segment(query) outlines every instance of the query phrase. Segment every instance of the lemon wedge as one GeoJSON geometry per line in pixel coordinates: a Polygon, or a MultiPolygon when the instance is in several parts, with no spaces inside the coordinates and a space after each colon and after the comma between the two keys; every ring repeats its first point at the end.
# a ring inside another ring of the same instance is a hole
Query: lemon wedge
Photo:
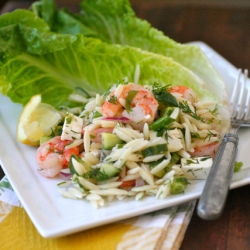
{"type": "Polygon", "coordinates": [[[30,100],[24,107],[19,118],[17,128],[17,138],[21,143],[33,146],[38,146],[41,137],[52,135],[51,134],[62,119],[61,114],[51,105],[45,103],[41,103],[41,95],[34,95],[30,100]]]}

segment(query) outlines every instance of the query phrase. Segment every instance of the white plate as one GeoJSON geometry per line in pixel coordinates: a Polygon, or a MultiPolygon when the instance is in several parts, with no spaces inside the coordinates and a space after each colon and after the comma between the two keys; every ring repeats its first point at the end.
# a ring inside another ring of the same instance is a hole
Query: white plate
{"type": "MultiPolygon", "coordinates": [[[[73,233],[131,217],[183,203],[199,197],[203,188],[205,181],[196,181],[187,187],[185,194],[172,196],[164,200],[157,200],[153,197],[149,197],[140,201],[135,201],[134,199],[107,203],[105,207],[100,209],[94,209],[86,200],[72,200],[63,198],[56,190],[56,184],[61,180],[57,179],[47,179],[41,176],[36,173],[35,156],[36,149],[28,146],[23,145],[17,142],[15,135],[17,120],[21,111],[21,105],[13,104],[6,96],[0,96],[0,136],[1,140],[0,145],[0,152],[1,164],[12,186],[39,233],[44,237],[57,237],[73,233]]],[[[236,77],[237,72],[236,68],[205,44],[201,42],[193,42],[203,49],[208,57],[224,79],[228,86],[228,91],[231,92],[232,86],[236,77]]],[[[250,130],[244,129],[240,129],[240,140],[238,160],[243,161],[245,168],[250,167],[247,150],[250,146],[250,130]]],[[[245,185],[250,183],[250,169],[246,169],[234,175],[234,181],[230,187],[234,188],[245,185]]]]}

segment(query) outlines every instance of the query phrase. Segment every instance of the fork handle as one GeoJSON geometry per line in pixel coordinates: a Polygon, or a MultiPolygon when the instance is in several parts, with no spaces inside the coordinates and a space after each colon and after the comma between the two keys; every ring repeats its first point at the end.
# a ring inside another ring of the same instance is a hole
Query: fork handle
{"type": "Polygon", "coordinates": [[[226,200],[233,173],[233,171],[237,153],[238,139],[237,132],[236,134],[230,133],[226,134],[219,148],[210,171],[197,207],[197,213],[200,218],[207,220],[214,220],[218,218],[222,213],[226,200]]]}

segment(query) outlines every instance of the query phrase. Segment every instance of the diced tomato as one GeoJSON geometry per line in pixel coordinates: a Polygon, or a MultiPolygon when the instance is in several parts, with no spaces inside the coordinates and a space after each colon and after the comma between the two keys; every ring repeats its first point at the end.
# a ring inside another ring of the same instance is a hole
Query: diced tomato
{"type": "Polygon", "coordinates": [[[135,186],[136,181],[134,180],[129,180],[127,181],[123,181],[121,185],[119,186],[122,187],[131,187],[135,186]]]}

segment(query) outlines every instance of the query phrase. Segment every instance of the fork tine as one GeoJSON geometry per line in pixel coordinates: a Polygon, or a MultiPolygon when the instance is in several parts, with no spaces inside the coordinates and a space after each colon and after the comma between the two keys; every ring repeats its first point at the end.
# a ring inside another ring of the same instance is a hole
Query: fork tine
{"type": "Polygon", "coordinates": [[[250,87],[248,83],[247,85],[248,79],[248,71],[249,70],[245,69],[244,74],[244,80],[246,83],[246,90],[247,92],[246,97],[245,108],[246,106],[245,115],[244,119],[246,120],[249,120],[250,112],[250,102],[249,104],[250,98],[250,87]]]}
{"type": "Polygon", "coordinates": [[[237,115],[238,116],[241,104],[241,101],[243,93],[242,83],[241,79],[242,73],[242,69],[238,69],[238,73],[237,78],[234,85],[233,93],[231,99],[230,106],[231,114],[231,118],[236,119],[237,119],[237,115]]]}
{"type": "Polygon", "coordinates": [[[246,92],[246,80],[247,80],[246,76],[246,72],[244,70],[244,75],[243,75],[242,75],[242,71],[240,76],[242,79],[242,76],[243,76],[243,84],[241,80],[240,95],[238,99],[238,105],[237,103],[238,110],[237,108],[238,112],[236,118],[236,119],[241,120],[239,119],[243,119],[245,112],[245,104],[244,99],[245,95],[244,95],[246,92]]]}
{"type": "Polygon", "coordinates": [[[230,102],[231,117],[234,118],[237,114],[238,103],[237,102],[238,90],[242,89],[240,87],[240,80],[242,71],[240,68],[238,71],[238,75],[234,85],[234,87],[232,95],[230,102]]]}

